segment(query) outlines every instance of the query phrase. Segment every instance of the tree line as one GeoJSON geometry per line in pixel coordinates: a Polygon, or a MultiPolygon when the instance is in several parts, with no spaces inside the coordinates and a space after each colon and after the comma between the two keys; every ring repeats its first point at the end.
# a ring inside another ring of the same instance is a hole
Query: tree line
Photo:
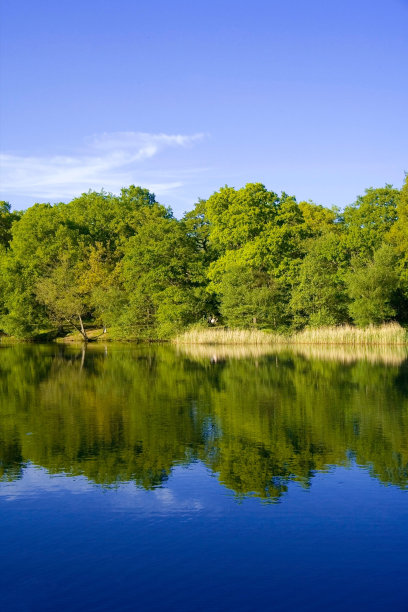
{"type": "Polygon", "coordinates": [[[371,188],[342,210],[297,200],[285,193],[278,195],[260,183],[248,184],[240,189],[225,186],[178,219],[147,190],[133,185],[122,189],[119,195],[103,192],[87,192],[67,203],[37,203],[22,212],[13,211],[7,202],[0,203],[0,330],[7,334],[29,339],[47,330],[77,329],[87,340],[87,328],[91,325],[109,329],[111,337],[161,339],[168,338],[195,324],[222,324],[232,328],[253,328],[282,331],[347,323],[363,326],[395,320],[402,324],[408,324],[408,179],[407,175],[401,190],[387,184],[381,188],[371,188]]]}

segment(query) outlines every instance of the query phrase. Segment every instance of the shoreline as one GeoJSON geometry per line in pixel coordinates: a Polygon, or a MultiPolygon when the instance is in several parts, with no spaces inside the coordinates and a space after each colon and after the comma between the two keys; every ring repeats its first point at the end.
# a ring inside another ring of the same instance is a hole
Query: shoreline
{"type": "Polygon", "coordinates": [[[0,344],[43,344],[47,343],[64,344],[97,344],[108,343],[137,344],[171,344],[177,346],[201,345],[210,347],[225,346],[260,346],[272,348],[276,346],[292,347],[297,346],[374,346],[403,347],[408,345],[408,331],[396,323],[389,323],[378,326],[371,326],[364,328],[359,328],[348,325],[333,327],[309,328],[289,334],[281,334],[274,332],[252,329],[204,328],[193,328],[173,338],[167,339],[132,338],[110,337],[109,332],[104,334],[100,328],[88,330],[89,342],[85,342],[80,335],[75,333],[57,337],[53,331],[48,331],[31,338],[21,339],[16,337],[4,335],[0,336],[0,344]]]}
{"type": "Polygon", "coordinates": [[[347,346],[408,346],[408,331],[396,323],[390,323],[379,326],[371,326],[364,328],[358,328],[348,325],[333,327],[309,328],[288,335],[258,330],[246,330],[218,328],[198,328],[187,331],[173,339],[173,343],[181,345],[266,345],[270,346],[279,345],[283,346],[310,345],[328,346],[332,345],[347,346]]]}

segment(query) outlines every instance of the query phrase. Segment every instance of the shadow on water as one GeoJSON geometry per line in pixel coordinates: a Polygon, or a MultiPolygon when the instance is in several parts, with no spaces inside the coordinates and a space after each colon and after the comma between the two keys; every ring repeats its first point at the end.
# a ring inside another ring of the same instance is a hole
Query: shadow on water
{"type": "Polygon", "coordinates": [[[247,347],[93,346],[85,351],[80,347],[54,345],[34,346],[0,346],[0,478],[7,481],[19,478],[28,462],[45,467],[50,473],[81,474],[97,484],[108,485],[131,481],[147,490],[159,486],[169,477],[174,466],[200,460],[216,474],[220,481],[240,496],[253,495],[274,501],[285,492],[289,482],[296,481],[308,488],[316,471],[325,471],[334,465],[348,466],[354,460],[382,482],[405,488],[408,482],[408,365],[406,348],[349,350],[343,347],[296,347],[293,351],[286,348],[247,347]]]}

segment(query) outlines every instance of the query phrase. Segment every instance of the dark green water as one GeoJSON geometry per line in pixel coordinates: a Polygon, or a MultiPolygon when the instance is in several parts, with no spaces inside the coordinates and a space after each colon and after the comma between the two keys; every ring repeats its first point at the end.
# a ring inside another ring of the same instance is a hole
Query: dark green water
{"type": "Polygon", "coordinates": [[[1,596],[7,610],[329,610],[408,610],[408,495],[408,360],[404,349],[358,355],[334,350],[267,354],[256,351],[205,349],[178,350],[171,347],[92,346],[85,352],[78,346],[0,346],[0,516],[3,534],[0,573],[1,596]]]}

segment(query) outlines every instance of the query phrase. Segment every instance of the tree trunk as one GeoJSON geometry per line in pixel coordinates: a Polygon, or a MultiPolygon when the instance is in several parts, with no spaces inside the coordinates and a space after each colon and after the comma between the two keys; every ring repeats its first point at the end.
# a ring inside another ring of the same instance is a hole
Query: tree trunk
{"type": "Polygon", "coordinates": [[[85,342],[88,342],[89,340],[84,327],[81,315],[78,314],[78,316],[80,324],[80,332],[83,337],[85,342]]]}

